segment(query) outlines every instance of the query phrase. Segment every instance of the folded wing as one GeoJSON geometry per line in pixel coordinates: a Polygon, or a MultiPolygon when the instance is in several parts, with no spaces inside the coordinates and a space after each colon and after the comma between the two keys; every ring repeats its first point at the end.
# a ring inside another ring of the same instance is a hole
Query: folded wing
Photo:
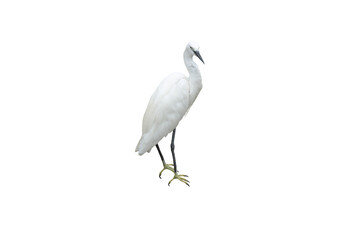
{"type": "Polygon", "coordinates": [[[173,73],[163,80],[153,94],[149,102],[143,118],[142,136],[137,146],[135,151],[139,152],[139,156],[150,151],[159,141],[169,133],[174,130],[189,108],[189,98],[190,91],[188,79],[182,73],[173,73]]]}

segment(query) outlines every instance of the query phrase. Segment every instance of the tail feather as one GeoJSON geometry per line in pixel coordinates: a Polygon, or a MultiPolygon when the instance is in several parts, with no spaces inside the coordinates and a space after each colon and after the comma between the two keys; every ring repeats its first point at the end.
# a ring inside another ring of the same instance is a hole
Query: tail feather
{"type": "Polygon", "coordinates": [[[147,145],[144,140],[144,136],[143,138],[142,136],[138,143],[136,147],[135,152],[139,152],[138,153],[140,156],[144,154],[146,152],[150,152],[152,148],[152,147],[148,149],[147,145]]]}

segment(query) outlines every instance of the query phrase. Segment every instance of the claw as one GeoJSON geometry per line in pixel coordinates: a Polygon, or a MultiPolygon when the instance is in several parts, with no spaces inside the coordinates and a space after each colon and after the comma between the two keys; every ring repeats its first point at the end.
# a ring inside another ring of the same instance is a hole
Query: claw
{"type": "Polygon", "coordinates": [[[190,186],[189,183],[189,181],[179,180],[184,183],[188,186],[190,186]]]}

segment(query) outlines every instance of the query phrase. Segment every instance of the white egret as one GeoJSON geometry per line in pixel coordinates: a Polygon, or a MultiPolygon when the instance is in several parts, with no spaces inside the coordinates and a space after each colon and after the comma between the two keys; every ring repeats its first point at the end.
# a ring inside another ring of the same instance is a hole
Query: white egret
{"type": "Polygon", "coordinates": [[[144,115],[143,117],[142,130],[142,135],[138,143],[135,151],[140,155],[142,155],[146,152],[150,152],[155,145],[157,149],[163,164],[163,168],[159,174],[160,179],[163,171],[167,169],[174,172],[174,177],[169,181],[168,186],[175,179],[177,179],[189,186],[189,181],[183,177],[187,177],[189,176],[178,174],[174,149],[176,148],[174,144],[176,129],[177,125],[190,108],[194,102],[202,88],[202,80],[200,72],[197,65],[193,60],[193,56],[196,55],[204,64],[204,62],[199,52],[199,45],[195,42],[189,42],[186,47],[183,56],[185,65],[189,73],[188,77],[180,73],[172,73],[161,82],[151,97],[144,115]],[[166,163],[158,145],[159,141],[172,131],[172,138],[170,147],[172,152],[173,164],[166,164],[166,163]]]}

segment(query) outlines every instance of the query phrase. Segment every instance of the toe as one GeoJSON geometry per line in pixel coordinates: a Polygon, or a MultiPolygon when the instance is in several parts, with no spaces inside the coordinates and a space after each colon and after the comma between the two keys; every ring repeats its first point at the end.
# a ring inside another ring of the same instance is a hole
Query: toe
{"type": "Polygon", "coordinates": [[[181,180],[179,181],[190,183],[190,181],[186,179],[182,178],[178,180],[181,180]]]}
{"type": "Polygon", "coordinates": [[[180,181],[182,182],[186,184],[186,185],[190,187],[189,183],[184,181],[180,181]]]}

